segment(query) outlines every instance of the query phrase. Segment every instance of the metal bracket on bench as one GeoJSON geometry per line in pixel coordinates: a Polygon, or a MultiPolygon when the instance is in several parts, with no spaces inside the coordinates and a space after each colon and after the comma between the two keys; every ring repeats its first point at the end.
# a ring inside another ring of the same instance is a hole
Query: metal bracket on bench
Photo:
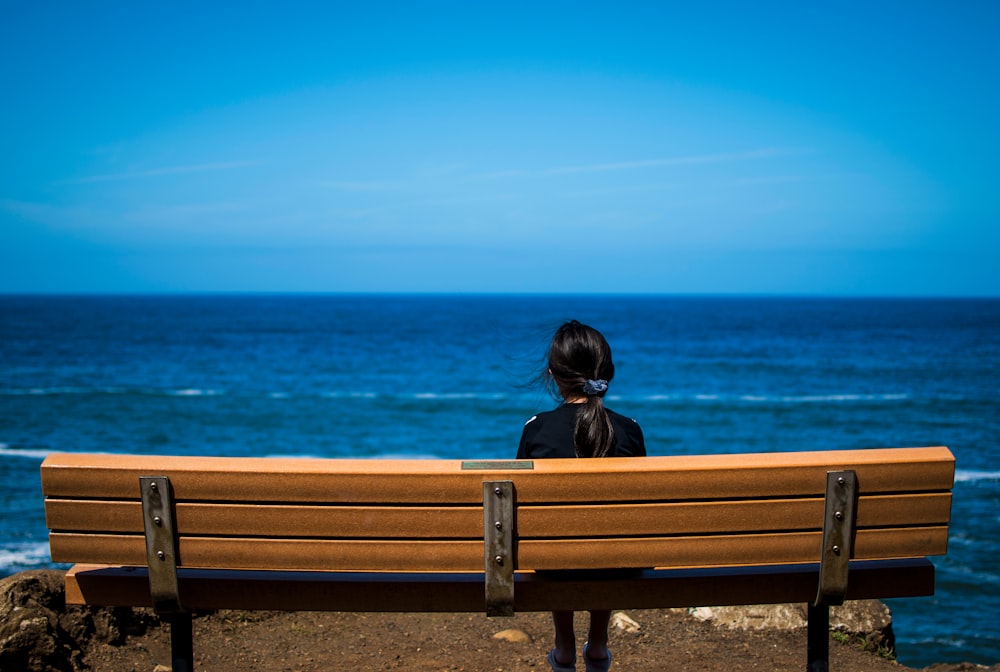
{"type": "Polygon", "coordinates": [[[143,511],[147,560],[150,588],[154,609],[161,614],[176,614],[185,612],[180,601],[177,574],[177,540],[174,512],[173,495],[168,477],[140,477],[140,487],[143,511]]]}
{"type": "Polygon", "coordinates": [[[856,523],[856,515],[858,488],[856,471],[851,470],[827,472],[827,480],[821,562],[818,591],[813,606],[828,605],[839,605],[843,603],[847,588],[849,561],[852,555],[856,523]]]}
{"type": "Polygon", "coordinates": [[[515,562],[513,540],[515,492],[513,481],[501,481],[483,482],[486,616],[514,616],[514,568],[515,562]]]}

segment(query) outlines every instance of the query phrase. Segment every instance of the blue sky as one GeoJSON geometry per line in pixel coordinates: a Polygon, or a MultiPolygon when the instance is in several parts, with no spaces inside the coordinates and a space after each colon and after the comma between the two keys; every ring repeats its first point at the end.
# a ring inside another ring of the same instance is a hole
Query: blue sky
{"type": "Polygon", "coordinates": [[[1000,2],[697,3],[7,3],[0,9],[0,292],[342,291],[758,293],[825,295],[1000,295],[1000,38],[1000,2]]]}

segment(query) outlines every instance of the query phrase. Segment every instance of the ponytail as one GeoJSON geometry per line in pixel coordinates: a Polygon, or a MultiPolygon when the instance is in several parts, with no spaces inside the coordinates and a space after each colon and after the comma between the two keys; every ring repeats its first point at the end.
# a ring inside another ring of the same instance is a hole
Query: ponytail
{"type": "Polygon", "coordinates": [[[574,447],[577,457],[604,457],[614,454],[615,432],[603,399],[615,371],[610,348],[604,337],[597,330],[573,320],[562,325],[557,331],[550,345],[547,376],[555,383],[562,398],[567,401],[586,397],[586,402],[579,404],[574,426],[574,447]]]}
{"type": "Polygon", "coordinates": [[[574,436],[574,446],[577,457],[606,457],[614,453],[615,436],[614,428],[607,410],[604,405],[602,396],[596,395],[591,395],[578,411],[575,419],[574,436]]]}

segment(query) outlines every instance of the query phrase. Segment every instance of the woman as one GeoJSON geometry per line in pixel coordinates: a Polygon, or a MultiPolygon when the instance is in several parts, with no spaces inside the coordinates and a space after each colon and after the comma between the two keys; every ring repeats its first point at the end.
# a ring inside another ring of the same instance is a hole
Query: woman
{"type": "MultiPolygon", "coordinates": [[[[563,403],[554,410],[535,415],[525,424],[517,455],[518,459],[610,457],[621,456],[646,456],[641,428],[635,421],[606,408],[603,399],[614,376],[614,365],[610,347],[599,331],[574,320],[562,325],[556,332],[550,345],[546,371],[541,375],[550,389],[554,387],[563,403]]],[[[611,654],[607,647],[608,629],[611,611],[590,611],[590,627],[583,653],[587,672],[603,672],[610,669],[611,654]]],[[[573,672],[576,659],[576,644],[572,611],[552,612],[555,631],[555,646],[548,655],[547,660],[554,672],[573,672]]]]}

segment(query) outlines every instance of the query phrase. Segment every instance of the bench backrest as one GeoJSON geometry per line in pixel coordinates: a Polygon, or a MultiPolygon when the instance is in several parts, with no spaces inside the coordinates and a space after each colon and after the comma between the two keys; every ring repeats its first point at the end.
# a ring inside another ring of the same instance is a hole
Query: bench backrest
{"type": "Polygon", "coordinates": [[[142,566],[148,564],[139,477],[167,476],[173,492],[178,566],[237,569],[383,571],[484,571],[484,482],[510,481],[515,501],[513,528],[515,566],[519,570],[579,569],[621,567],[704,567],[818,562],[821,552],[828,470],[853,470],[857,477],[856,530],[852,558],[865,559],[921,557],[946,553],[955,459],[946,447],[515,462],[466,462],[447,460],[374,460],[174,457],[95,454],[51,454],[41,466],[52,561],[142,566]]]}

